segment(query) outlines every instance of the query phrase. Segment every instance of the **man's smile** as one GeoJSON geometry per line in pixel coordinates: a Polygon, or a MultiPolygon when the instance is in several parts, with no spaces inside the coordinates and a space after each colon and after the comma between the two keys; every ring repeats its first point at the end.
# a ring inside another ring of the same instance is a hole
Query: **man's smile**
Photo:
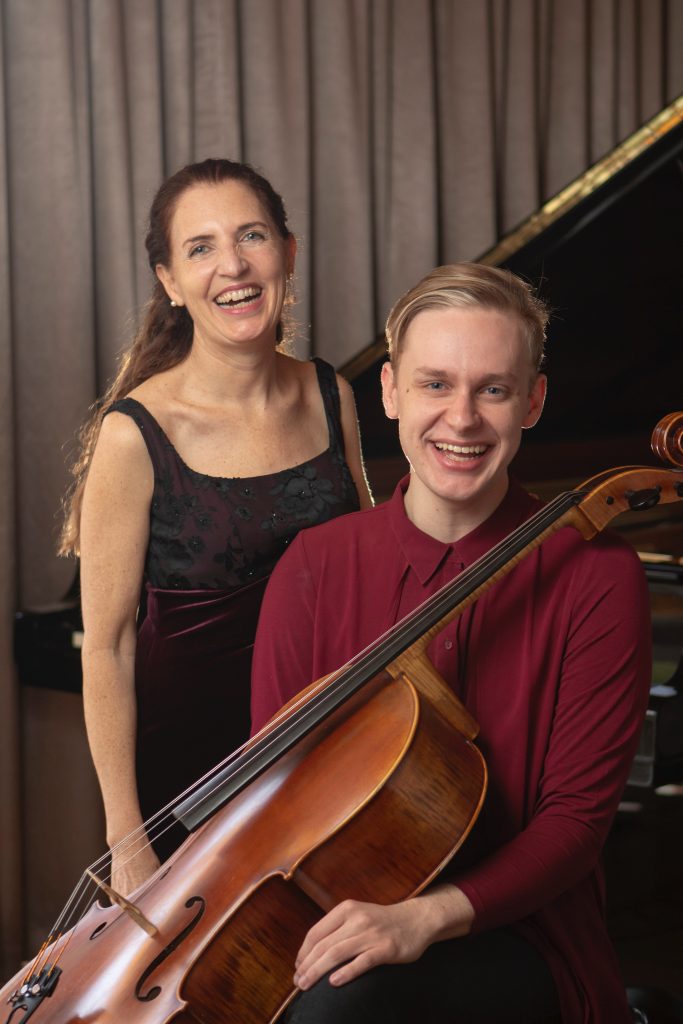
{"type": "Polygon", "coordinates": [[[488,449],[490,445],[480,444],[462,445],[443,442],[433,442],[436,449],[457,461],[468,461],[482,456],[488,449]]]}

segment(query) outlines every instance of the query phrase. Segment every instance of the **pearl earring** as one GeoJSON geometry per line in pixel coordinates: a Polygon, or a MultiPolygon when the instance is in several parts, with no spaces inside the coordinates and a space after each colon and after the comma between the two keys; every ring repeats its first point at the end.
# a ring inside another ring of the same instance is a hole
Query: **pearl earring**
{"type": "Polygon", "coordinates": [[[170,303],[171,307],[176,308],[178,304],[177,303],[175,300],[171,300],[170,303]]]}

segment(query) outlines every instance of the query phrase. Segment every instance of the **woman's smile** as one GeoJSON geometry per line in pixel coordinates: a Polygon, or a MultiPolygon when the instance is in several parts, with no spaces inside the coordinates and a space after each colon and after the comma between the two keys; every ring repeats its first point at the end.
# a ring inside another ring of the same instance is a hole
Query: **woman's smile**
{"type": "Polygon", "coordinates": [[[216,184],[198,185],[186,191],[179,200],[171,222],[171,259],[169,268],[158,267],[157,272],[170,298],[187,309],[194,326],[194,344],[222,347],[226,344],[274,346],[286,296],[288,275],[293,271],[295,243],[293,238],[285,239],[280,236],[256,194],[242,182],[229,180],[216,184]]]}

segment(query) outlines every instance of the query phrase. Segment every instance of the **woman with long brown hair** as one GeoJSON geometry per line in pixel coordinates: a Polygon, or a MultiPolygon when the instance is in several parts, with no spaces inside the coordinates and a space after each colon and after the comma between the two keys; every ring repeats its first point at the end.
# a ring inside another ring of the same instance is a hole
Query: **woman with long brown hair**
{"type": "Polygon", "coordinates": [[[84,629],[83,663],[86,728],[104,800],[114,888],[125,894],[143,882],[178,841],[176,836],[162,834],[133,857],[126,840],[147,818],[237,747],[248,735],[251,650],[262,593],[275,562],[299,529],[372,504],[362,466],[355,409],[350,387],[322,360],[300,361],[281,351],[296,246],[281,199],[267,181],[248,165],[225,160],[208,160],[184,168],[163,183],[152,205],[146,244],[155,284],[144,322],[115,380],[84,429],[62,542],[62,552],[80,553],[84,629]]]}

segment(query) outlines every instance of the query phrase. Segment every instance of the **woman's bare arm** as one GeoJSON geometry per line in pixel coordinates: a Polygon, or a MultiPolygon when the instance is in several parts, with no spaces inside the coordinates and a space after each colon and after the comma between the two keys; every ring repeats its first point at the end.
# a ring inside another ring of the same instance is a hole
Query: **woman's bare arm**
{"type": "MultiPolygon", "coordinates": [[[[135,423],[124,414],[112,413],[104,420],[86,482],[81,521],[81,584],[84,627],[83,662],[84,706],[88,738],[104,801],[108,844],[114,847],[142,825],[135,773],[136,711],[134,674],[136,639],[136,618],[149,532],[149,511],[153,486],[153,471],[143,439],[135,423]]],[[[112,879],[115,890],[125,893],[137,887],[159,864],[150,846],[133,859],[124,852],[114,857],[112,879]]]]}

